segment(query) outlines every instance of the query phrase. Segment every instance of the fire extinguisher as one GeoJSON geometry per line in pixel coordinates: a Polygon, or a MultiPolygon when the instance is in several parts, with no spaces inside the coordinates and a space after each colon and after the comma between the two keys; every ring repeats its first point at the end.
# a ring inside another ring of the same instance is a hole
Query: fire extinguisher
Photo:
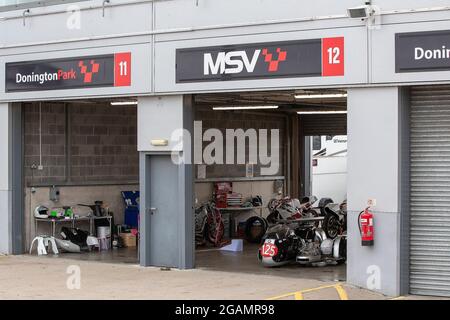
{"type": "Polygon", "coordinates": [[[373,221],[374,217],[372,213],[369,211],[369,207],[362,211],[361,211],[358,217],[358,224],[361,236],[361,245],[364,246],[373,246],[374,244],[374,226],[373,221]]]}

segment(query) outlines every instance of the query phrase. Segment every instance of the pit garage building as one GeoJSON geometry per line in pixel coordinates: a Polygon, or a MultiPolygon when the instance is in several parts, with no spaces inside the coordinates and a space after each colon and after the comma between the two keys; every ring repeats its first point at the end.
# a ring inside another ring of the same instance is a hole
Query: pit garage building
{"type": "MultiPolygon", "coordinates": [[[[271,195],[275,181],[281,181],[284,194],[297,197],[307,193],[308,183],[302,138],[309,135],[348,134],[348,257],[346,275],[349,283],[394,296],[407,293],[450,296],[450,110],[450,27],[448,23],[450,1],[409,1],[392,0],[298,1],[254,0],[62,1],[22,1],[0,7],[0,205],[0,253],[21,254],[25,252],[33,231],[30,209],[55,186],[66,199],[84,194],[107,198],[108,193],[134,188],[141,190],[140,264],[184,268],[195,268],[193,221],[194,194],[208,194],[212,184],[198,180],[195,166],[171,161],[191,151],[187,132],[194,132],[194,120],[201,120],[210,128],[278,128],[283,135],[282,166],[273,175],[253,177],[259,192],[271,195]],[[356,218],[369,199],[375,200],[375,246],[362,247],[356,218]],[[211,112],[207,106],[232,105],[280,105],[276,113],[211,112]],[[295,99],[296,94],[343,94],[344,100],[307,103],[295,99]],[[296,112],[307,109],[345,111],[347,115],[306,119],[296,112]],[[110,108],[111,102],[136,101],[138,106],[110,108]],[[187,129],[174,139],[173,132],[181,128],[187,129]],[[112,139],[104,148],[104,140],[112,139]]],[[[232,178],[244,188],[247,181],[240,179],[243,168],[233,166],[227,169],[213,168],[206,173],[216,180],[220,177],[232,178]]]]}

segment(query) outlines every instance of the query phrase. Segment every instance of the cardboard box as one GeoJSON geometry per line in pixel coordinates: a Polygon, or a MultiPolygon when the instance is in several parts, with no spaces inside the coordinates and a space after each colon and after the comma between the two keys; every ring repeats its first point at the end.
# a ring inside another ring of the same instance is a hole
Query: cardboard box
{"type": "Polygon", "coordinates": [[[131,233],[121,233],[120,236],[121,239],[124,247],[136,247],[137,245],[137,237],[131,233]]]}

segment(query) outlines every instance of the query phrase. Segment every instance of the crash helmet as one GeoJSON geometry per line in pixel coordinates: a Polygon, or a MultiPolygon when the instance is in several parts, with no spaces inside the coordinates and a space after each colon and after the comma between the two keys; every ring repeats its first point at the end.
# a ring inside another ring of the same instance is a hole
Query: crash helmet
{"type": "Polygon", "coordinates": [[[37,218],[44,219],[49,217],[48,213],[49,211],[50,210],[46,207],[41,205],[39,206],[37,206],[34,211],[34,217],[37,218]]]}
{"type": "Polygon", "coordinates": [[[263,205],[263,201],[261,196],[257,195],[258,196],[253,197],[251,202],[254,207],[259,207],[263,205]]]}

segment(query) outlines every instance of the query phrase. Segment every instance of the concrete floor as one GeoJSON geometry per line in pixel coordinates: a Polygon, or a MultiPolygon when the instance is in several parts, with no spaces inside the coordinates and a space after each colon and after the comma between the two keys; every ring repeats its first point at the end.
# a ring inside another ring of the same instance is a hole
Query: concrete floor
{"type": "Polygon", "coordinates": [[[315,279],[321,281],[340,281],[342,282],[346,280],[346,265],[331,266],[323,267],[310,267],[300,266],[295,264],[276,268],[266,268],[261,265],[257,258],[258,246],[254,244],[244,243],[244,252],[230,252],[213,249],[198,249],[196,255],[196,267],[203,270],[220,271],[247,274],[275,276],[297,279],[315,279]]]}
{"type": "MultiPolygon", "coordinates": [[[[390,298],[380,294],[338,282],[279,275],[275,274],[226,271],[218,271],[206,266],[199,269],[189,270],[178,270],[164,271],[158,268],[143,268],[133,264],[123,263],[112,264],[104,261],[101,263],[87,259],[77,259],[64,257],[54,258],[25,255],[23,256],[0,256],[0,299],[65,299],[70,300],[85,299],[156,299],[199,300],[207,299],[220,300],[249,300],[268,299],[283,296],[279,299],[294,299],[293,293],[301,291],[305,300],[311,300],[340,299],[338,292],[334,286],[339,285],[350,300],[382,300],[390,298]],[[79,269],[80,289],[70,289],[68,286],[73,278],[72,268],[79,269]]],[[[424,297],[401,297],[401,299],[421,299],[424,297]]],[[[302,267],[291,271],[303,271],[302,267]]]]}
{"type": "MultiPolygon", "coordinates": [[[[264,268],[257,259],[258,245],[245,243],[243,252],[229,252],[211,248],[206,248],[197,250],[196,255],[196,267],[201,270],[228,272],[247,274],[260,275],[276,276],[297,279],[313,279],[321,281],[337,281],[344,282],[346,278],[346,265],[319,267],[305,267],[294,264],[277,268],[264,268]]],[[[117,264],[125,264],[138,265],[137,252],[137,248],[121,248],[102,252],[95,251],[78,254],[63,253],[58,256],[49,255],[43,258],[54,259],[64,259],[78,261],[86,261],[117,264]]]]}
{"type": "MultiPolygon", "coordinates": [[[[18,256],[0,257],[0,299],[162,299],[199,300],[208,299],[223,300],[240,299],[244,300],[255,299],[265,299],[295,291],[322,287],[326,285],[335,285],[336,282],[305,279],[262,274],[255,274],[240,272],[224,272],[204,269],[163,271],[158,268],[144,268],[126,263],[118,264],[102,263],[84,260],[77,260],[60,257],[54,258],[31,256],[18,256]],[[80,289],[70,290],[67,285],[73,275],[69,271],[74,267],[80,270],[80,289]]],[[[344,285],[350,299],[385,299],[386,297],[369,291],[344,285]]],[[[335,289],[328,289],[321,290],[320,295],[316,292],[304,298],[325,299],[339,299],[335,289]]]]}
{"type": "Polygon", "coordinates": [[[49,255],[45,258],[54,259],[63,258],[68,260],[97,262],[119,264],[132,264],[136,265],[139,264],[137,248],[135,247],[126,248],[114,249],[106,251],[98,251],[84,252],[80,254],[68,253],[62,253],[58,256],[49,255]]]}

